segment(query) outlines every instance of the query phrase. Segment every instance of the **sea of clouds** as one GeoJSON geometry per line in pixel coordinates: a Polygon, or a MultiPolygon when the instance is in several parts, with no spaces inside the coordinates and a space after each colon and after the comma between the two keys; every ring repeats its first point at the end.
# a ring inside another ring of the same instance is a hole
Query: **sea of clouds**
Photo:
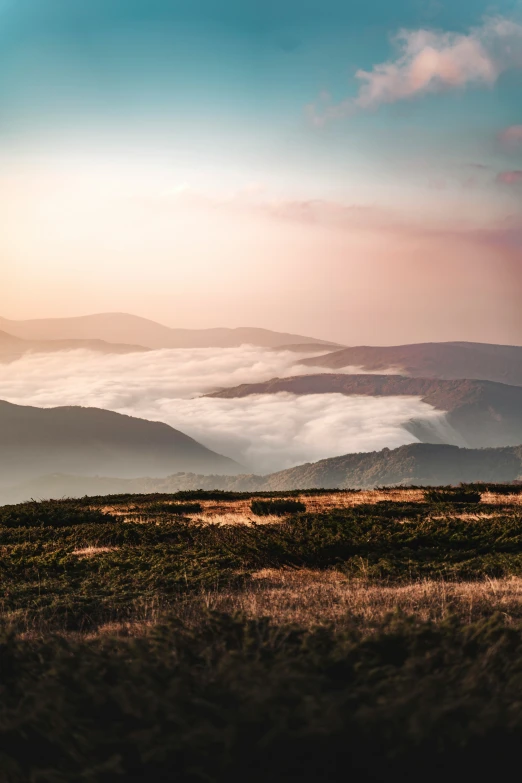
{"type": "MultiPolygon", "coordinates": [[[[322,371],[296,364],[301,356],[289,351],[277,351],[250,346],[231,348],[168,349],[124,355],[104,355],[84,350],[49,354],[27,354],[13,363],[0,365],[0,398],[14,403],[44,407],[75,405],[99,407],[152,420],[163,421],[191,436],[208,447],[240,462],[248,472],[268,473],[303,463],[354,452],[392,448],[417,441],[403,426],[412,418],[430,422],[435,429],[444,426],[444,414],[416,398],[397,397],[377,398],[331,394],[298,396],[288,393],[229,399],[209,398],[202,395],[218,389],[280,377],[322,371]]],[[[343,372],[361,372],[356,368],[345,368],[343,372]]]]}

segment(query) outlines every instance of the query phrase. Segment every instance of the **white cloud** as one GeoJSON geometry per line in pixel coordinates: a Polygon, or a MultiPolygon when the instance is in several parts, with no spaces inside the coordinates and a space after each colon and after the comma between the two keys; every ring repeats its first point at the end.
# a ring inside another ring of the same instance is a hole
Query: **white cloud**
{"type": "Polygon", "coordinates": [[[163,421],[195,438],[209,447],[236,459],[254,472],[270,472],[306,462],[352,452],[394,447],[416,441],[402,426],[412,417],[431,421],[435,427],[443,423],[444,416],[416,398],[387,398],[347,397],[339,394],[296,396],[291,394],[259,395],[238,399],[209,398],[198,396],[215,389],[282,376],[310,372],[310,368],[295,367],[296,354],[243,346],[229,349],[164,350],[118,356],[105,356],[85,351],[44,355],[32,354],[10,364],[0,366],[0,398],[16,403],[36,406],[79,405],[100,407],[149,419],[163,421]]]}
{"type": "Polygon", "coordinates": [[[362,396],[347,397],[341,394],[322,394],[298,396],[288,393],[279,393],[274,395],[257,395],[235,399],[209,399],[184,400],[179,404],[173,404],[171,400],[159,401],[163,419],[219,452],[224,452],[256,472],[267,473],[304,463],[355,452],[379,450],[385,447],[391,448],[418,441],[403,426],[411,417],[432,421],[435,428],[445,416],[417,398],[394,397],[390,398],[374,398],[362,396]]]}
{"type": "Polygon", "coordinates": [[[359,69],[355,75],[362,84],[356,97],[347,99],[336,105],[329,105],[324,99],[310,109],[312,119],[318,124],[362,110],[375,109],[381,105],[414,98],[427,94],[472,86],[493,86],[501,74],[511,69],[522,67],[522,24],[502,17],[485,19],[481,26],[473,28],[466,34],[424,29],[399,31],[394,40],[398,50],[397,58],[376,65],[369,71],[359,69]]]}

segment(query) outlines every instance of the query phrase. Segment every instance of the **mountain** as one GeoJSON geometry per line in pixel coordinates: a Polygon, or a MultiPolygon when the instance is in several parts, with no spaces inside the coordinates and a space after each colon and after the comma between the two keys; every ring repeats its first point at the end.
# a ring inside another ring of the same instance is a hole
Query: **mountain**
{"type": "Polygon", "coordinates": [[[263,491],[289,491],[295,489],[330,488],[366,488],[403,485],[432,486],[474,482],[501,483],[513,482],[522,478],[522,447],[474,450],[445,445],[412,444],[392,450],[386,449],[378,452],[351,454],[302,465],[266,476],[246,475],[227,476],[180,473],[160,479],[148,478],[127,479],[102,477],[87,477],[59,474],[44,476],[0,492],[0,504],[23,502],[32,498],[38,499],[131,493],[172,492],[198,489],[258,492],[263,491]]]}
{"type": "Polygon", "coordinates": [[[47,473],[64,472],[82,475],[111,475],[117,477],[134,477],[143,475],[164,476],[180,470],[202,473],[237,473],[240,468],[235,462],[208,449],[191,438],[163,423],[144,420],[96,408],[69,407],[43,408],[16,405],[0,400],[0,484],[6,486],[32,479],[47,473]]]}
{"type": "Polygon", "coordinates": [[[137,345],[109,343],[102,340],[93,339],[87,340],[80,339],[58,340],[26,340],[10,334],[4,331],[0,331],[0,363],[13,361],[28,353],[51,353],[83,349],[106,354],[124,354],[149,351],[149,349],[137,345]]]}
{"type": "Polygon", "coordinates": [[[346,367],[356,367],[368,372],[382,373],[392,370],[398,374],[416,377],[432,377],[444,379],[471,379],[486,380],[522,386],[522,347],[468,342],[448,342],[446,343],[426,343],[387,347],[362,346],[345,348],[320,356],[304,360],[300,363],[313,367],[321,367],[334,370],[346,367]]]}
{"type": "Polygon", "coordinates": [[[448,445],[422,444],[410,444],[393,450],[387,449],[377,452],[353,454],[323,460],[316,463],[303,465],[268,476],[270,489],[305,488],[319,487],[330,488],[369,488],[377,486],[409,485],[430,486],[480,482],[493,483],[508,483],[522,478],[522,447],[489,449],[464,449],[448,445]]]}
{"type": "Polygon", "coordinates": [[[65,318],[57,318],[16,321],[0,318],[0,328],[12,335],[29,340],[54,340],[73,339],[90,340],[94,339],[117,343],[135,344],[154,349],[169,348],[218,347],[232,347],[247,343],[265,347],[275,347],[281,345],[311,343],[325,346],[325,351],[331,344],[327,341],[293,334],[276,332],[264,329],[244,327],[232,329],[225,328],[203,329],[173,329],[147,319],[125,313],[104,313],[93,315],[65,318]]]}
{"type": "Polygon", "coordinates": [[[522,388],[488,381],[466,380],[444,380],[429,378],[413,378],[391,375],[368,375],[320,374],[290,377],[252,384],[247,384],[215,392],[208,396],[223,398],[243,397],[254,394],[274,394],[280,392],[290,392],[298,395],[332,393],[378,397],[387,396],[407,396],[418,397],[436,409],[447,413],[445,421],[439,423],[446,428],[441,430],[427,420],[410,420],[404,424],[420,441],[432,443],[449,442],[475,448],[519,445],[522,441],[522,388]]]}
{"type": "Polygon", "coordinates": [[[299,353],[309,353],[318,352],[328,347],[331,350],[337,349],[341,347],[340,345],[331,343],[332,344],[312,343],[297,343],[299,344],[279,345],[271,350],[280,351],[284,350],[299,353]]]}

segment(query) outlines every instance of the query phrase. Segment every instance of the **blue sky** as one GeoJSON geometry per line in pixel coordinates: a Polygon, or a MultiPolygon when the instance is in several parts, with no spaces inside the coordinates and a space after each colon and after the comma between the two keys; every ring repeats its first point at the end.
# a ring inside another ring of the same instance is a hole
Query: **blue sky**
{"type": "Polygon", "coordinates": [[[135,144],[145,136],[160,144],[197,156],[223,155],[235,159],[247,178],[249,167],[279,166],[283,157],[289,172],[309,173],[319,187],[336,186],[335,168],[342,179],[351,165],[367,177],[391,160],[410,156],[414,167],[429,149],[434,170],[451,164],[456,156],[465,162],[502,165],[501,151],[490,142],[503,127],[520,123],[521,74],[503,73],[493,89],[472,87],[400,102],[333,123],[321,131],[307,123],[305,110],[325,89],[335,103],[357,93],[356,71],[394,58],[393,36],[401,29],[435,28],[465,34],[489,14],[522,19],[520,4],[509,0],[493,4],[478,0],[443,2],[436,0],[351,0],[268,1],[192,0],[183,3],[160,0],[38,0],[0,0],[0,94],[2,109],[0,128],[4,142],[66,137],[83,139],[88,133],[124,138],[135,144]]]}

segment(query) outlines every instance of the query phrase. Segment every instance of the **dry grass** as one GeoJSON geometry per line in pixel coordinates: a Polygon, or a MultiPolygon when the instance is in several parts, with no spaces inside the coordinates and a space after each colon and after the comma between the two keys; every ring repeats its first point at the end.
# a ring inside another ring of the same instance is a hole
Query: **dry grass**
{"type": "Polygon", "coordinates": [[[207,594],[204,599],[209,609],[221,611],[238,611],[252,617],[269,616],[278,622],[293,623],[306,626],[328,623],[337,624],[349,617],[369,631],[388,615],[398,611],[425,620],[440,620],[454,614],[467,623],[499,611],[508,619],[522,618],[522,578],[514,578],[468,582],[421,581],[402,586],[385,586],[351,580],[336,571],[290,570],[277,570],[265,569],[255,574],[254,582],[243,590],[207,594]]]}
{"type": "Polygon", "coordinates": [[[83,548],[75,550],[71,553],[80,557],[92,557],[106,552],[115,551],[119,547],[101,546],[90,545],[83,548]]]}
{"type": "MultiPolygon", "coordinates": [[[[329,494],[301,495],[291,498],[304,502],[309,512],[316,513],[326,512],[333,509],[351,508],[363,504],[373,504],[384,501],[399,503],[424,503],[424,491],[420,489],[391,489],[389,490],[371,490],[349,493],[333,491],[329,494]]],[[[229,501],[201,500],[202,511],[190,516],[202,522],[222,525],[233,524],[250,524],[254,520],[259,523],[261,519],[254,516],[249,507],[255,495],[241,500],[229,501]]],[[[103,506],[101,510],[130,521],[147,521],[146,510],[142,507],[143,516],[139,516],[140,507],[130,502],[129,505],[103,506]]],[[[498,495],[489,492],[482,495],[482,503],[499,506],[522,506],[522,494],[498,495]]],[[[462,513],[454,513],[455,518],[474,520],[495,516],[490,511],[476,514],[462,513]]],[[[278,520],[274,516],[262,519],[264,524],[278,520]]],[[[173,506],[177,501],[172,501],[173,506]]]]}
{"type": "Polygon", "coordinates": [[[522,494],[501,495],[489,492],[487,492],[482,494],[482,502],[485,503],[495,505],[507,505],[522,506],[522,494]]]}
{"type": "Polygon", "coordinates": [[[268,515],[263,517],[259,517],[250,512],[232,510],[230,511],[218,514],[212,513],[199,513],[193,517],[194,520],[208,524],[224,526],[229,525],[244,525],[277,523],[281,522],[281,517],[273,515],[268,515]]]}
{"type": "MultiPolygon", "coordinates": [[[[264,569],[254,574],[254,579],[242,588],[205,592],[195,596],[184,596],[170,603],[156,599],[138,603],[125,620],[110,621],[84,632],[63,632],[66,636],[88,638],[103,636],[142,637],[152,632],[157,624],[173,616],[195,627],[201,622],[203,608],[209,611],[236,613],[252,618],[270,617],[275,623],[292,624],[307,628],[323,625],[345,626],[347,622],[365,633],[370,634],[383,625],[382,621],[391,615],[404,614],[425,621],[440,621],[452,616],[467,624],[500,613],[507,624],[522,620],[522,578],[493,579],[471,582],[450,582],[427,580],[399,586],[378,584],[350,579],[335,571],[275,569],[264,569]]],[[[28,621],[21,613],[17,615],[6,613],[3,618],[25,638],[39,638],[45,630],[38,621],[28,621]]]]}
{"type": "MultiPolygon", "coordinates": [[[[424,494],[422,490],[399,489],[386,491],[373,490],[350,493],[334,492],[327,494],[293,496],[289,499],[301,500],[306,506],[308,512],[319,513],[334,509],[350,508],[362,504],[373,504],[381,501],[400,502],[423,502],[424,494]]],[[[223,500],[205,500],[199,501],[202,507],[202,511],[190,516],[203,522],[217,524],[249,524],[254,520],[258,523],[261,519],[252,514],[250,507],[252,500],[259,499],[253,495],[243,499],[231,501],[223,500]]],[[[105,505],[100,508],[101,512],[109,513],[115,516],[134,521],[146,521],[146,508],[137,504],[130,503],[126,505],[105,505]],[[144,516],[135,516],[141,512],[144,516]]],[[[278,521],[279,517],[265,517],[262,522],[278,521]]],[[[175,506],[177,501],[172,501],[171,505],[175,506]]],[[[165,500],[166,506],[170,502],[165,500]]]]}

